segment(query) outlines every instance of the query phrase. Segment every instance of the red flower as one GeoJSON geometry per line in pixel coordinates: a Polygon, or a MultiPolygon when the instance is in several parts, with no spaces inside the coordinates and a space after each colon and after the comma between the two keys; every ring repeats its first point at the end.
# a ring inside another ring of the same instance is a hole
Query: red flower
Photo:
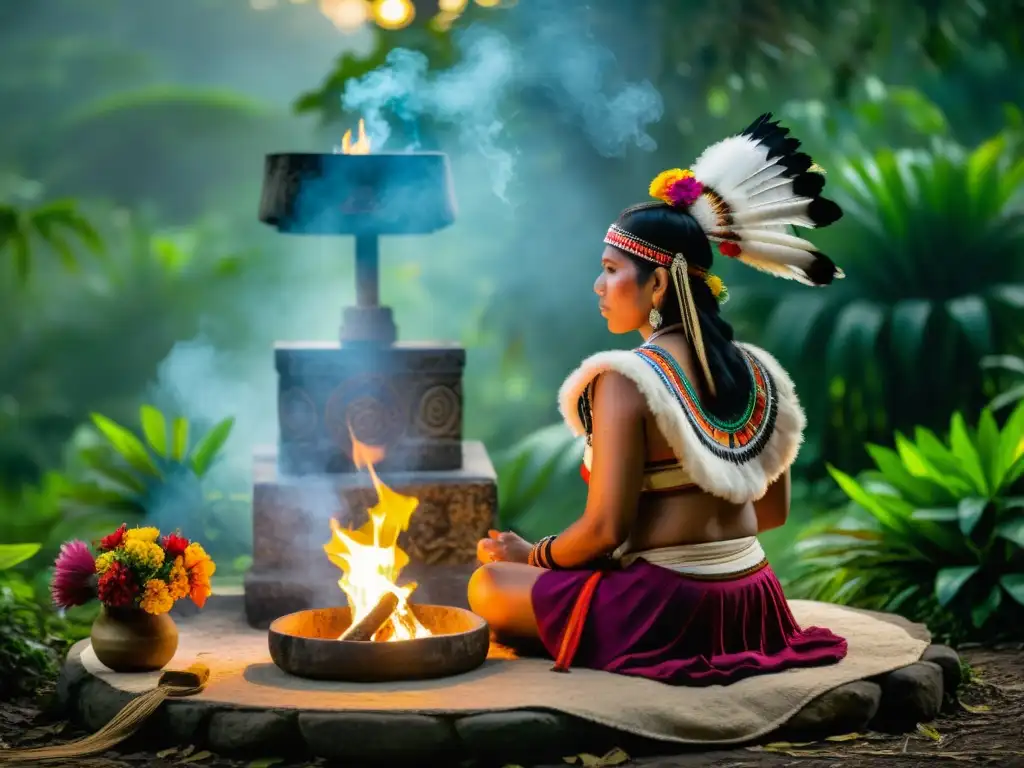
{"type": "Polygon", "coordinates": [[[100,578],[98,584],[98,592],[101,602],[111,607],[127,607],[133,603],[138,594],[138,585],[134,576],[130,569],[122,563],[114,561],[100,578]]]}
{"type": "Polygon", "coordinates": [[[101,539],[99,546],[100,550],[105,552],[114,550],[122,544],[127,527],[127,524],[122,524],[115,532],[101,539]]]}
{"type": "Polygon", "coordinates": [[[177,534],[172,533],[163,537],[162,542],[162,546],[166,553],[167,559],[173,561],[175,558],[184,556],[185,551],[191,542],[186,538],[177,534]]]}

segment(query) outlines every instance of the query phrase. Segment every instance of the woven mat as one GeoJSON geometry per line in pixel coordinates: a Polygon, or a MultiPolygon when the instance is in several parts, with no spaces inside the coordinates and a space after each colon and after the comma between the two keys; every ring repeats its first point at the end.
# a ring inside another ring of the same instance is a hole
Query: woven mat
{"type": "MultiPolygon", "coordinates": [[[[817,602],[791,601],[792,610],[801,626],[825,626],[848,639],[849,656],[837,665],[752,677],[731,685],[700,688],[675,687],[651,681],[586,670],[574,670],[569,675],[550,673],[550,661],[502,658],[495,652],[480,669],[462,676],[433,681],[378,684],[327,683],[293,678],[280,671],[269,658],[266,633],[243,626],[237,618],[213,614],[182,623],[179,651],[168,668],[183,668],[197,660],[211,667],[210,685],[195,700],[249,708],[457,714],[527,709],[554,710],[648,738],[688,744],[732,744],[756,738],[777,728],[814,698],[842,684],[878,675],[917,661],[931,640],[926,628],[891,615],[865,612],[817,602]]],[[[86,641],[75,649],[89,673],[124,691],[141,692],[155,686],[158,674],[127,675],[114,673],[101,666],[86,641]]]]}

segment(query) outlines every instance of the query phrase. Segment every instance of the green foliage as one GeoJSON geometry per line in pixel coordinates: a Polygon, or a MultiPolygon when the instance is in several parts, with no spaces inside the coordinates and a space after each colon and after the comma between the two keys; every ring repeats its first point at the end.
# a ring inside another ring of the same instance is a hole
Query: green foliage
{"type": "Polygon", "coordinates": [[[851,466],[863,460],[860,443],[918,423],[931,428],[953,410],[975,411],[984,404],[984,379],[978,363],[984,356],[1013,349],[1018,343],[1024,298],[1024,224],[1017,208],[1019,190],[1024,182],[1024,159],[1016,155],[1014,135],[1005,132],[969,152],[944,142],[931,150],[882,150],[838,161],[827,169],[833,191],[848,215],[833,231],[823,231],[817,239],[845,270],[848,277],[827,294],[798,297],[787,291],[777,295],[765,332],[765,344],[797,372],[803,398],[825,434],[820,448],[825,458],[851,466]]]}
{"type": "Polygon", "coordinates": [[[158,85],[125,92],[93,101],[69,115],[61,130],[75,137],[76,152],[63,153],[49,165],[46,183],[63,194],[109,199],[119,204],[134,207],[147,202],[173,221],[191,221],[210,207],[233,209],[234,179],[249,178],[260,164],[257,158],[273,144],[288,142],[291,132],[286,130],[287,116],[257,101],[230,90],[158,85]],[[212,183],[203,181],[211,167],[216,167],[221,178],[212,183]],[[146,173],[137,172],[135,158],[146,157],[146,173]],[[131,147],[130,157],[125,152],[125,147],[131,147]]]}
{"type": "Polygon", "coordinates": [[[77,271],[79,267],[78,257],[69,238],[73,238],[95,254],[103,254],[103,244],[99,235],[92,225],[80,212],[76,203],[71,200],[59,200],[23,210],[13,205],[0,203],[0,255],[10,255],[18,278],[23,282],[28,280],[32,269],[33,243],[38,240],[46,244],[59,258],[64,267],[71,271],[77,271]]]}
{"type": "Polygon", "coordinates": [[[504,452],[497,460],[500,522],[502,526],[512,528],[529,540],[535,540],[545,535],[560,532],[582,513],[585,500],[585,487],[579,475],[579,467],[582,456],[582,444],[580,439],[574,437],[562,423],[556,423],[532,433],[504,452]]]}
{"type": "Polygon", "coordinates": [[[982,359],[981,364],[984,369],[997,372],[1008,378],[1012,378],[1013,382],[992,399],[988,405],[991,410],[998,411],[1024,399],[1024,358],[1014,355],[992,355],[982,359]]]}
{"type": "Polygon", "coordinates": [[[831,467],[832,476],[852,503],[847,513],[805,534],[799,543],[800,573],[788,586],[792,595],[899,613],[930,624],[933,630],[959,638],[975,635],[997,636],[1020,628],[1024,613],[1024,497],[1016,496],[1024,469],[1024,406],[1020,404],[1001,431],[990,411],[983,410],[976,430],[968,427],[960,413],[953,415],[948,440],[942,441],[929,429],[917,428],[912,440],[897,432],[894,449],[871,444],[867,448],[877,468],[857,478],[831,467]]]}
{"type": "Polygon", "coordinates": [[[47,574],[39,565],[52,563],[62,542],[72,538],[91,540],[107,532],[109,527],[121,521],[114,515],[97,514],[94,510],[68,509],[64,498],[70,482],[65,476],[56,472],[48,472],[39,484],[16,489],[0,488],[0,541],[16,547],[39,547],[39,551],[29,561],[20,563],[4,573],[8,582],[16,577],[25,583],[25,588],[41,595],[46,592],[47,574]]]}
{"type": "Polygon", "coordinates": [[[140,432],[135,432],[100,414],[92,414],[92,421],[105,442],[80,448],[78,456],[95,479],[90,482],[76,483],[67,489],[66,497],[82,507],[139,515],[159,515],[164,504],[182,508],[191,520],[194,506],[201,505],[200,483],[222,451],[234,425],[234,418],[224,419],[190,443],[190,436],[194,431],[187,420],[181,416],[170,420],[154,406],[144,404],[139,410],[140,432]]]}
{"type": "Polygon", "coordinates": [[[225,253],[209,228],[155,231],[137,216],[124,214],[96,217],[102,222],[108,257],[74,274],[42,264],[39,280],[28,286],[0,283],[0,343],[4,350],[0,366],[0,483],[16,490],[20,485],[38,485],[46,471],[63,464],[62,447],[92,410],[123,418],[125,406],[133,407],[140,393],[152,380],[159,364],[179,340],[195,336],[203,316],[217,309],[216,331],[231,334],[235,342],[244,340],[251,325],[240,318],[245,305],[242,265],[255,263],[238,253],[225,253]]]}
{"type": "Polygon", "coordinates": [[[0,584],[0,700],[7,701],[18,696],[34,694],[39,687],[55,678],[58,670],[60,654],[67,642],[61,636],[63,622],[42,608],[39,604],[22,594],[18,594],[8,586],[0,584]]]}
{"type": "Polygon", "coordinates": [[[36,555],[41,548],[41,544],[37,543],[7,544],[0,543],[0,571],[5,571],[13,568],[30,559],[36,555]]]}

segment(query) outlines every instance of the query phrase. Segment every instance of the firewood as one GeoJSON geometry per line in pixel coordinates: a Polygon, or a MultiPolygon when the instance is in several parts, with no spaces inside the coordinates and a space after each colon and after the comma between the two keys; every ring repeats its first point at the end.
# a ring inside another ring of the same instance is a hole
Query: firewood
{"type": "Polygon", "coordinates": [[[352,624],[340,635],[339,640],[364,642],[371,641],[377,631],[387,623],[398,606],[400,600],[393,592],[386,592],[371,611],[359,621],[352,624]]]}

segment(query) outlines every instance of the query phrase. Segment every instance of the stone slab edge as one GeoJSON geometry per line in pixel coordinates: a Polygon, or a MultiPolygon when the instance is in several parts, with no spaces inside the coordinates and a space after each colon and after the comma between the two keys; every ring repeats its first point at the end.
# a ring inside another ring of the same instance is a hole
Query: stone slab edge
{"type": "MultiPolygon", "coordinates": [[[[638,737],[556,711],[529,709],[459,714],[346,712],[330,710],[262,709],[184,698],[168,700],[146,727],[149,736],[164,745],[200,744],[222,754],[281,755],[283,743],[298,746],[289,751],[333,759],[389,760],[414,754],[417,758],[475,756],[498,753],[511,758],[548,752],[555,743],[563,755],[579,749],[593,752],[596,744],[619,746],[638,737]],[[400,741],[393,738],[397,728],[404,734],[400,741]]],[[[904,683],[897,698],[906,699],[907,678],[913,684],[915,672],[935,670],[939,697],[951,692],[953,650],[932,645],[923,653],[923,660],[869,681],[855,681],[823,694],[794,716],[789,723],[761,741],[797,733],[828,735],[884,727],[877,717],[885,708],[882,698],[894,673],[904,683]],[[836,714],[836,702],[855,700],[860,704],[836,714]]],[[[66,714],[94,732],[102,727],[134,697],[88,672],[80,657],[89,640],[81,640],[69,650],[57,686],[57,701],[66,714]]],[[[923,693],[930,698],[934,696],[935,679],[930,690],[923,693]]]]}

